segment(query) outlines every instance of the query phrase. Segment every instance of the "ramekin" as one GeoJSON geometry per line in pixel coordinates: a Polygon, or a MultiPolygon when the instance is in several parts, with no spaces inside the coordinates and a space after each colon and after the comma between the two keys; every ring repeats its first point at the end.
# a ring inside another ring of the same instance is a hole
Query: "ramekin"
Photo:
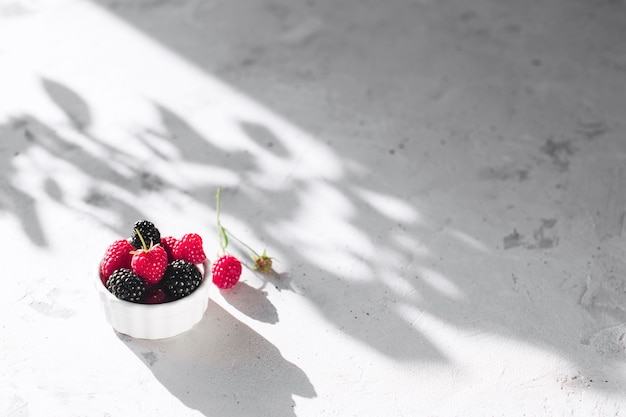
{"type": "Polygon", "coordinates": [[[98,274],[96,274],[96,287],[99,297],[100,303],[107,321],[117,332],[136,338],[145,339],[162,339],[176,336],[190,329],[202,319],[207,308],[209,299],[209,292],[211,285],[209,260],[198,266],[202,274],[202,281],[199,287],[191,294],[178,300],[160,304],[144,304],[134,303],[119,299],[109,292],[102,282],[98,274]]]}

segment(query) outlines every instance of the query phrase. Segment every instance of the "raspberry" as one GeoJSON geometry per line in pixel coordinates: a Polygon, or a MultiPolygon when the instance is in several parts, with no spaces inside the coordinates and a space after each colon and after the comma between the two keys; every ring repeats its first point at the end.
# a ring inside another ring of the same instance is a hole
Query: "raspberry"
{"type": "Polygon", "coordinates": [[[168,296],[164,289],[163,289],[161,285],[146,285],[147,290],[141,302],[144,304],[159,304],[164,303],[168,301],[168,296]]]}
{"type": "Polygon", "coordinates": [[[130,242],[134,248],[139,249],[143,247],[141,240],[137,232],[139,232],[148,246],[159,244],[161,240],[161,236],[159,231],[156,227],[152,222],[145,220],[135,222],[133,236],[131,237],[130,242]]]}
{"type": "Polygon", "coordinates": [[[182,259],[195,264],[203,263],[207,258],[203,249],[203,243],[200,235],[193,233],[189,233],[182,236],[181,239],[176,242],[172,249],[172,254],[175,259],[182,259]]]}
{"type": "Polygon", "coordinates": [[[242,270],[241,262],[235,257],[231,255],[224,255],[215,262],[212,267],[212,281],[218,288],[225,289],[233,287],[239,280],[242,270]]]}
{"type": "Polygon", "coordinates": [[[174,299],[178,299],[189,295],[202,283],[202,276],[198,268],[193,263],[183,260],[175,260],[169,264],[162,280],[162,285],[166,292],[174,299]]]}
{"type": "Polygon", "coordinates": [[[129,269],[125,268],[122,268],[115,271],[109,278],[106,286],[109,291],[118,298],[127,301],[136,303],[140,302],[146,291],[146,286],[143,280],[129,269]]]}
{"type": "Polygon", "coordinates": [[[178,242],[177,239],[171,236],[166,236],[168,237],[162,237],[161,240],[160,244],[165,250],[168,256],[168,262],[170,262],[174,260],[173,253],[173,249],[177,242],[178,242]]]}
{"type": "Polygon", "coordinates": [[[131,270],[150,284],[156,284],[163,276],[167,267],[168,260],[166,250],[159,245],[147,247],[145,240],[139,230],[137,230],[138,237],[140,238],[142,245],[142,249],[132,252],[133,256],[131,262],[131,270]]]}
{"type": "Polygon", "coordinates": [[[130,268],[132,255],[130,252],[134,250],[130,243],[125,239],[120,239],[112,243],[106,250],[100,265],[100,277],[104,285],[115,270],[122,268],[130,268]]]}

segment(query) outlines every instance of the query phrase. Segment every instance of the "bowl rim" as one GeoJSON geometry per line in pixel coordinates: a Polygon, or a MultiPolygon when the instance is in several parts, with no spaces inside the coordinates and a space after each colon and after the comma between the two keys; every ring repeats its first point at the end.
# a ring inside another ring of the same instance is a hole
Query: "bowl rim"
{"type": "Polygon", "coordinates": [[[197,267],[202,266],[201,275],[202,273],[202,279],[200,285],[189,295],[178,299],[163,303],[149,304],[132,302],[118,298],[109,291],[108,290],[102,281],[99,269],[95,284],[98,290],[106,299],[106,301],[113,303],[119,303],[126,308],[135,309],[154,309],[163,308],[174,304],[179,305],[186,301],[188,303],[193,302],[203,292],[199,290],[209,284],[207,278],[210,271],[210,262],[207,257],[204,262],[197,264],[193,264],[197,267]]]}

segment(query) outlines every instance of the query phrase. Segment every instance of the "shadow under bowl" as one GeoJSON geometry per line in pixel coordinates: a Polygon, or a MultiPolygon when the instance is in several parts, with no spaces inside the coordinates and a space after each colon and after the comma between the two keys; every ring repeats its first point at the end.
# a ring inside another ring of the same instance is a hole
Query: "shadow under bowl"
{"type": "Polygon", "coordinates": [[[119,299],[109,292],[102,282],[98,274],[96,274],[96,287],[104,314],[108,323],[118,332],[135,338],[146,339],[163,339],[178,335],[190,329],[201,320],[207,308],[209,299],[209,291],[211,286],[210,267],[208,260],[203,264],[198,266],[201,271],[203,279],[199,287],[192,294],[177,300],[160,304],[146,304],[134,303],[119,299]]]}

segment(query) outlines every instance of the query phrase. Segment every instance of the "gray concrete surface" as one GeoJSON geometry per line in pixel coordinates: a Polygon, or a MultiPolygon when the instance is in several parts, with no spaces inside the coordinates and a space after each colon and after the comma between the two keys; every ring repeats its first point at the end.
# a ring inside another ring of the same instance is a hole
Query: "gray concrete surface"
{"type": "Polygon", "coordinates": [[[626,413],[626,276],[624,222],[626,206],[626,6],[623,1],[600,0],[342,1],[60,0],[56,2],[0,0],[0,219],[3,287],[0,293],[0,414],[11,416],[482,416],[618,416],[626,413]],[[127,234],[136,219],[151,218],[165,234],[202,233],[210,257],[218,251],[213,195],[223,186],[223,220],[250,244],[275,256],[277,276],[265,277],[248,270],[232,291],[213,291],[205,319],[189,333],[163,341],[141,341],[116,333],[104,322],[93,288],[97,263],[108,243],[127,234]]]}

